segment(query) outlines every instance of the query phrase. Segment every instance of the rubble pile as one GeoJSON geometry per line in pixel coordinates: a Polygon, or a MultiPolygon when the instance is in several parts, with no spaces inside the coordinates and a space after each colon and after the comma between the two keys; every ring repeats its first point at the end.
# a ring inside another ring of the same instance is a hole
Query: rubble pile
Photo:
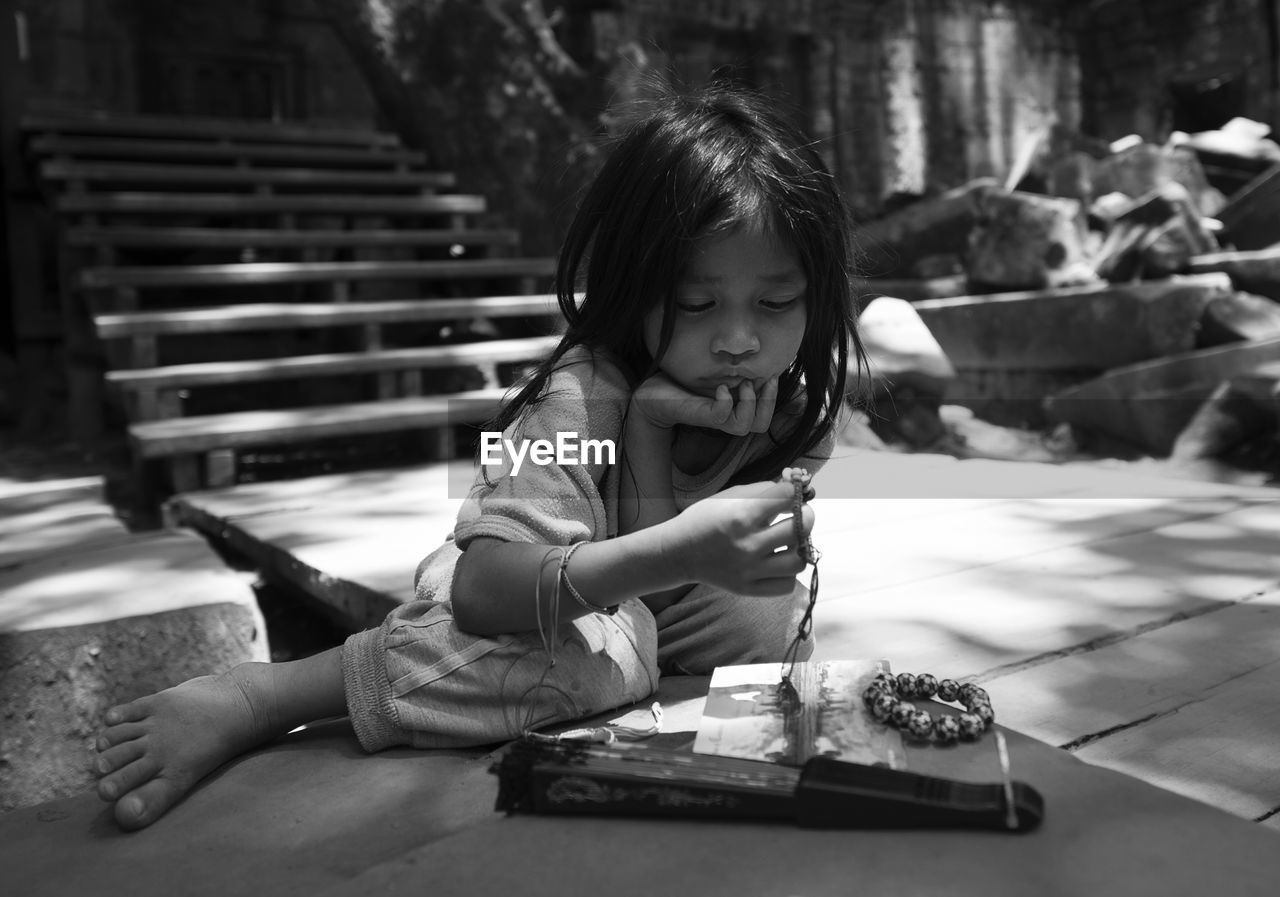
{"type": "Polygon", "coordinates": [[[1001,441],[990,453],[970,445],[971,453],[1029,455],[1048,461],[1090,444],[1180,461],[1227,454],[1251,440],[1276,444],[1280,406],[1280,149],[1265,124],[1234,118],[1219,130],[1192,134],[1176,132],[1161,146],[1131,137],[1109,144],[1050,128],[1030,142],[1003,183],[985,177],[906,206],[862,226],[859,246],[869,298],[862,320],[874,375],[863,438],[913,449],[963,450],[980,432],[975,415],[1053,434],[1001,441]],[[903,359],[928,359],[924,377],[903,359]]]}

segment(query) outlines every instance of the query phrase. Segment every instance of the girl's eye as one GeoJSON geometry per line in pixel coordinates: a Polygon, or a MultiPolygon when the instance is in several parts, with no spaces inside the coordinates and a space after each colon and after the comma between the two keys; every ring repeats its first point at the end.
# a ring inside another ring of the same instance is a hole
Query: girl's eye
{"type": "Polygon", "coordinates": [[[795,306],[799,302],[800,296],[784,299],[780,299],[762,300],[761,305],[766,308],[773,311],[785,311],[795,306]]]}
{"type": "Polygon", "coordinates": [[[713,304],[710,300],[685,299],[677,299],[676,306],[680,311],[695,314],[706,311],[712,308],[713,304]]]}

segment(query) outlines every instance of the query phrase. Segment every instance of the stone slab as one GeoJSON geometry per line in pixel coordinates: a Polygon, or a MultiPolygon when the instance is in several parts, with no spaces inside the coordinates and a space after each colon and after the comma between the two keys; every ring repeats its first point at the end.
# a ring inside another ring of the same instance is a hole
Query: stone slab
{"type": "Polygon", "coordinates": [[[967,247],[969,234],[978,218],[980,204],[984,196],[997,191],[999,187],[994,178],[978,178],[938,196],[916,202],[880,218],[859,224],[857,235],[857,249],[861,269],[878,278],[909,276],[912,263],[925,256],[940,254],[963,254],[967,247]]]}
{"type": "Polygon", "coordinates": [[[1189,266],[1189,271],[1198,273],[1219,271],[1227,273],[1237,288],[1280,302],[1280,245],[1247,251],[1233,251],[1207,254],[1193,257],[1189,266]]]}
{"type": "Polygon", "coordinates": [[[1280,665],[1273,661],[1204,691],[1176,711],[1081,748],[1077,754],[1088,762],[1133,775],[1158,786],[1249,819],[1263,818],[1280,806],[1280,772],[1275,761],[1276,734],[1280,731],[1280,705],[1273,699],[1280,684],[1280,665]]]}
{"type": "Polygon", "coordinates": [[[952,275],[934,278],[869,278],[860,283],[863,301],[868,303],[879,297],[891,297],[913,302],[920,300],[954,297],[966,295],[969,291],[967,278],[963,275],[952,275]]]}
{"type": "MultiPolygon", "coordinates": [[[[155,825],[128,835],[116,829],[105,806],[89,793],[0,816],[0,859],[9,887],[28,897],[86,892],[156,897],[250,893],[326,895],[413,894],[649,895],[655,893],[844,895],[850,893],[933,895],[1197,895],[1226,892],[1239,897],[1272,895],[1280,864],[1276,833],[1116,772],[1100,769],[1017,733],[1008,733],[1014,776],[1033,784],[1046,797],[1047,819],[1035,833],[1013,836],[988,831],[805,830],[782,824],[585,817],[505,816],[493,812],[497,780],[487,771],[496,755],[488,750],[415,752],[404,748],[363,756],[345,722],[313,727],[228,764],[155,825]]],[[[975,782],[998,778],[996,754],[989,740],[948,750],[910,749],[907,762],[918,771],[975,782]]],[[[665,680],[658,696],[669,710],[661,746],[680,750],[691,746],[705,680],[665,680]]]]}
{"type": "Polygon", "coordinates": [[[1255,177],[1232,195],[1227,203],[1217,214],[1224,227],[1228,239],[1241,250],[1255,250],[1270,246],[1280,240],[1280,224],[1277,220],[1280,215],[1280,164],[1275,164],[1255,177]]]}
{"type": "Polygon", "coordinates": [[[1225,274],[1215,273],[1130,283],[1072,287],[926,300],[915,303],[915,308],[958,370],[1103,370],[1192,349],[1202,312],[1210,302],[1231,292],[1231,281],[1225,274]]]}
{"type": "MultiPolygon", "coordinates": [[[[875,656],[888,658],[896,668],[945,676],[995,676],[1000,670],[1017,669],[1039,658],[1084,650],[1101,640],[1123,638],[1150,627],[1243,601],[1280,581],[1280,558],[1273,549],[1280,537],[1280,512],[1272,502],[1173,521],[1146,530],[1141,516],[1121,513],[1114,523],[1063,520],[1056,547],[1033,520],[1054,510],[1028,506],[1011,507],[1008,514],[1024,519],[1033,534],[1025,541],[1003,534],[991,537],[1012,542],[998,555],[969,552],[973,541],[957,539],[954,548],[944,544],[954,531],[980,534],[992,518],[970,515],[840,542],[814,540],[824,555],[820,598],[814,614],[817,659],[875,656]],[[827,565],[825,557],[848,555],[844,565],[827,565]],[[1136,526],[1127,533],[1121,528],[1127,516],[1136,526]],[[1088,537],[1094,528],[1101,532],[1097,542],[1088,537]]],[[[1104,690],[1096,698],[1105,708],[1112,700],[1104,690]]],[[[1114,509],[1098,509],[1101,518],[1118,514],[1114,509]]],[[[1198,650],[1214,651],[1212,638],[1198,650]]]]}
{"type": "Polygon", "coordinates": [[[1280,337],[1280,302],[1238,289],[1227,297],[1215,301],[1206,308],[1197,340],[1199,346],[1204,348],[1247,341],[1271,339],[1280,337]]]}
{"type": "Polygon", "coordinates": [[[1245,374],[1266,363],[1280,360],[1280,337],[1179,353],[1163,358],[1123,366],[1049,397],[1045,404],[1048,415],[1055,421],[1066,422],[1126,441],[1158,456],[1168,456],[1178,435],[1219,383],[1245,374]]]}
{"type": "Polygon", "coordinates": [[[246,603],[212,603],[194,607],[75,626],[0,633],[0,795],[0,811],[80,793],[97,780],[90,767],[103,712],[112,705],[142,697],[200,675],[221,671],[248,660],[268,661],[265,626],[256,607],[246,603]]]}
{"type": "MultiPolygon", "coordinates": [[[[1280,651],[1280,591],[1270,591],[1256,597],[1177,620],[1121,640],[1105,642],[1084,651],[1068,652],[1030,667],[1011,670],[983,682],[1006,723],[1059,747],[1084,742],[1148,719],[1182,711],[1201,699],[1202,694],[1274,663],[1280,651]],[[1215,647],[1210,653],[1199,649],[1208,642],[1215,647]]],[[[1247,716],[1222,728],[1222,734],[1236,734],[1247,716]]]]}

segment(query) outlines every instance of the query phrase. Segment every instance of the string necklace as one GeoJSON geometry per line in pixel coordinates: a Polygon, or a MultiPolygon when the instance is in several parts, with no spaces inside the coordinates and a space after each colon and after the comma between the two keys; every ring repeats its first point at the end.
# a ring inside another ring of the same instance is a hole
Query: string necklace
{"type": "Polygon", "coordinates": [[[534,598],[536,627],[546,659],[538,680],[523,696],[523,717],[517,725],[509,717],[511,706],[507,700],[502,702],[505,726],[509,732],[517,732],[526,736],[534,732],[537,709],[537,698],[546,686],[546,681],[556,664],[555,633],[558,624],[561,589],[561,578],[557,574],[546,608],[546,615],[549,619],[545,623],[542,593],[542,583],[548,564],[554,560],[557,548],[552,547],[544,554],[539,564],[535,582],[534,598]]]}
{"type": "Polygon", "coordinates": [[[818,593],[819,583],[818,562],[822,556],[803,529],[803,503],[814,495],[810,486],[812,475],[805,468],[790,468],[790,479],[793,487],[792,508],[792,522],[795,538],[796,552],[807,565],[813,565],[809,586],[808,603],[782,661],[783,671],[777,690],[778,701],[784,712],[797,710],[803,703],[792,680],[801,647],[812,633],[813,615],[818,593]]]}

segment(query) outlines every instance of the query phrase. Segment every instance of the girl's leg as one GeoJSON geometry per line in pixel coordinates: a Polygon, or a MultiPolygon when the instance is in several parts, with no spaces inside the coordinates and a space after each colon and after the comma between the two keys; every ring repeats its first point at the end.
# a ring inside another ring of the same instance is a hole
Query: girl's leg
{"type": "Polygon", "coordinates": [[[639,600],[624,602],[616,616],[588,615],[547,634],[554,639],[555,665],[550,668],[542,637],[536,632],[484,637],[467,634],[455,626],[450,605],[411,601],[395,609],[380,628],[350,636],[343,649],[347,702],[353,727],[362,747],[371,752],[402,744],[419,748],[455,748],[496,743],[518,736],[526,725],[533,728],[584,717],[643,699],[658,688],[654,618],[639,600]]]}
{"type": "Polygon", "coordinates": [[[310,721],[347,714],[339,648],[304,659],[285,663],[244,663],[221,675],[193,679],[172,688],[109,709],[105,715],[106,728],[98,735],[95,769],[101,776],[97,790],[102,800],[115,803],[114,815],[123,829],[137,829],[151,824],[208,774],[227,761],[310,721]]]}

